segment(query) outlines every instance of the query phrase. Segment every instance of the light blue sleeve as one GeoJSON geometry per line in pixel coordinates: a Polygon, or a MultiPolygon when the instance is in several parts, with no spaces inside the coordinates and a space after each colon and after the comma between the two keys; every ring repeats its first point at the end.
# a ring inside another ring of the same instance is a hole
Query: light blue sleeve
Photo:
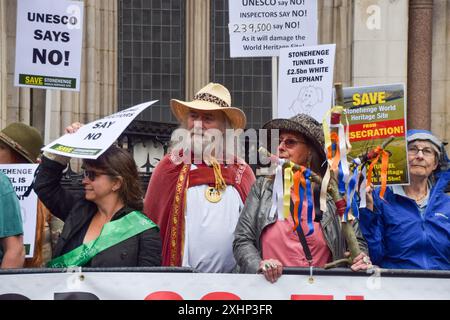
{"type": "Polygon", "coordinates": [[[23,234],[23,226],[20,207],[18,199],[11,184],[9,180],[5,175],[0,173],[0,238],[3,238],[23,234]]]}

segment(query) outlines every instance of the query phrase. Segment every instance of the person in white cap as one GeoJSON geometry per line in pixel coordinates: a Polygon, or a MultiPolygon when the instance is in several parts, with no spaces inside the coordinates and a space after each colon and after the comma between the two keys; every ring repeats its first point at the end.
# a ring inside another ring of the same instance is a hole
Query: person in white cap
{"type": "Polygon", "coordinates": [[[374,192],[367,192],[367,207],[360,210],[360,226],[369,246],[369,253],[373,263],[385,268],[396,269],[421,269],[450,270],[450,196],[444,192],[450,180],[449,162],[442,142],[428,130],[408,130],[407,135],[410,185],[404,186],[396,186],[388,187],[384,196],[384,200],[380,198],[380,187],[376,188],[374,192]]]}
{"type": "Polygon", "coordinates": [[[242,160],[235,157],[233,162],[219,163],[224,157],[223,150],[212,148],[211,132],[223,138],[227,129],[245,129],[246,117],[242,110],[231,106],[231,97],[229,91],[221,84],[209,83],[194,96],[193,100],[189,102],[171,99],[171,109],[185,131],[189,142],[180,150],[173,148],[171,152],[162,159],[153,172],[144,201],[144,212],[159,225],[163,244],[162,255],[162,265],[191,267],[202,272],[232,272],[236,265],[232,251],[233,233],[240,214],[255,177],[249,165],[242,160]]]}

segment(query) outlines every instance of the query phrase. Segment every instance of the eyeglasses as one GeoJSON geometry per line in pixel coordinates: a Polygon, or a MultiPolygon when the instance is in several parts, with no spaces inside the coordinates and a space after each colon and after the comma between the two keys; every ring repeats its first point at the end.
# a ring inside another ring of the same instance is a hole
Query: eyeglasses
{"type": "Polygon", "coordinates": [[[411,146],[409,147],[408,148],[408,153],[415,156],[416,155],[417,155],[421,150],[424,157],[434,157],[435,155],[434,151],[432,148],[428,147],[423,148],[419,148],[415,146],[411,146]]]}
{"type": "Polygon", "coordinates": [[[88,178],[91,181],[95,181],[96,177],[103,175],[107,175],[111,176],[112,175],[106,172],[103,172],[91,170],[83,170],[83,176],[84,178],[88,178]]]}
{"type": "Polygon", "coordinates": [[[294,147],[299,143],[305,143],[305,141],[298,140],[290,138],[285,138],[287,139],[280,139],[279,142],[279,147],[283,142],[285,146],[285,147],[289,149],[290,149],[294,147]]]}

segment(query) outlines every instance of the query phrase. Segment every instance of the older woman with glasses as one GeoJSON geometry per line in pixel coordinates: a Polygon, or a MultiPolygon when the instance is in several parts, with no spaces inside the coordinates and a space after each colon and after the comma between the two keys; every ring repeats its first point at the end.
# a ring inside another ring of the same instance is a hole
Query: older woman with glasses
{"type": "MultiPolygon", "coordinates": [[[[297,267],[323,267],[326,263],[343,258],[346,250],[346,244],[341,230],[340,217],[335,214],[336,208],[331,198],[327,203],[329,209],[321,215],[318,203],[319,196],[317,191],[313,197],[315,204],[313,211],[315,232],[308,236],[308,227],[306,218],[308,205],[305,198],[301,206],[301,227],[294,232],[294,222],[292,209],[289,217],[281,219],[283,213],[277,212],[272,216],[271,212],[274,182],[274,177],[259,177],[251,190],[237,224],[233,246],[234,255],[241,273],[263,273],[266,279],[273,283],[280,277],[284,266],[297,267]]],[[[279,130],[278,156],[283,159],[287,159],[299,165],[306,166],[322,177],[326,168],[321,165],[325,162],[324,143],[324,138],[321,126],[317,121],[305,114],[300,114],[290,119],[275,119],[265,124],[263,128],[270,130],[279,130]]],[[[366,254],[367,250],[366,244],[358,228],[358,221],[353,224],[362,253],[355,258],[351,267],[354,271],[367,269],[371,264],[366,254]]],[[[291,199],[293,199],[293,190],[291,190],[291,199]]],[[[318,190],[319,185],[313,189],[318,190]]]]}
{"type": "MultiPolygon", "coordinates": [[[[108,149],[96,160],[83,160],[83,181],[84,191],[80,194],[64,189],[60,182],[65,168],[70,159],[49,153],[45,153],[37,172],[34,188],[39,198],[51,212],[65,222],[64,227],[53,254],[53,260],[49,261],[48,267],[60,268],[73,266],[94,267],[116,267],[159,266],[161,262],[161,242],[158,227],[140,211],[143,209],[143,193],[140,186],[138,173],[136,165],[129,152],[113,145],[108,149]]],[[[81,125],[76,123],[66,129],[66,133],[74,133],[81,125]]]]}
{"type": "Polygon", "coordinates": [[[379,197],[380,189],[376,188],[373,193],[370,187],[367,198],[367,208],[360,211],[360,223],[361,229],[369,245],[369,254],[374,263],[384,268],[401,269],[421,269],[450,270],[450,196],[444,192],[450,180],[449,162],[442,142],[430,132],[425,130],[408,130],[407,135],[410,185],[401,186],[392,186],[387,189],[383,199],[379,197]]]}

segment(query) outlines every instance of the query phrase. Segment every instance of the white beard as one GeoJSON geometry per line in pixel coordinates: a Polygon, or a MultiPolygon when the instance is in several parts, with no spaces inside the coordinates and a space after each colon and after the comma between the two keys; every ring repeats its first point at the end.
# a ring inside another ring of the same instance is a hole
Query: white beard
{"type": "Polygon", "coordinates": [[[198,160],[202,159],[206,161],[212,157],[216,158],[220,157],[220,159],[224,149],[223,142],[223,134],[219,130],[215,129],[216,130],[208,130],[200,134],[191,133],[191,149],[194,154],[194,159],[198,160]]]}
{"type": "Polygon", "coordinates": [[[203,152],[207,146],[208,146],[209,142],[203,135],[196,134],[192,134],[191,137],[191,149],[195,156],[200,158],[203,156],[203,152]]]}

